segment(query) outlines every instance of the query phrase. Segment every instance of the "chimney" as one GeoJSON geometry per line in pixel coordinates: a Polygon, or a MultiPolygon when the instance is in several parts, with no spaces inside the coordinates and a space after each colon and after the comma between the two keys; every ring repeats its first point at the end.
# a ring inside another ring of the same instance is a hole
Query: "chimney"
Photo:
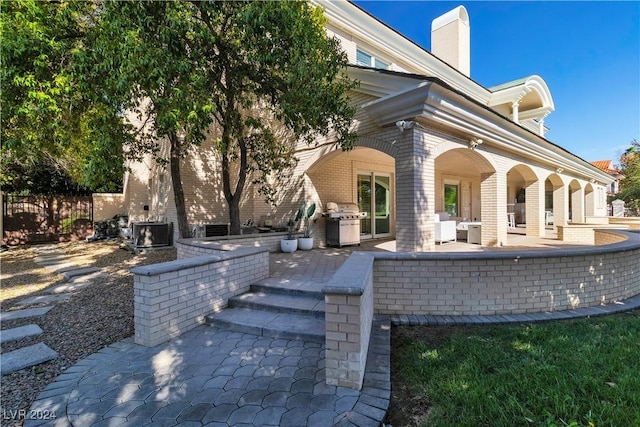
{"type": "Polygon", "coordinates": [[[470,76],[470,26],[468,13],[464,6],[459,6],[454,9],[438,17],[432,21],[431,38],[431,52],[436,56],[461,72],[467,76],[470,76]]]}

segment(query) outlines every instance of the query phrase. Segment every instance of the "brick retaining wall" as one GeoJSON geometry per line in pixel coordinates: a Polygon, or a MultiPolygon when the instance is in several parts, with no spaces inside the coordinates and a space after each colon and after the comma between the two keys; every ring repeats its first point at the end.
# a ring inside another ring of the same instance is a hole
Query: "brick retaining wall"
{"type": "MultiPolygon", "coordinates": [[[[554,250],[545,253],[539,250],[449,254],[423,253],[376,253],[374,267],[375,311],[381,314],[485,315],[535,312],[561,310],[591,306],[624,299],[640,293],[640,233],[625,233],[629,240],[605,246],[554,250]]],[[[612,234],[619,235],[624,232],[597,231],[598,241],[613,240],[612,234]]]]}
{"type": "Polygon", "coordinates": [[[608,245],[565,249],[518,251],[497,251],[481,253],[418,253],[354,252],[338,271],[324,289],[326,317],[326,372],[328,384],[360,389],[366,362],[366,347],[370,334],[373,313],[396,315],[481,315],[531,313],[587,307],[625,299],[640,294],[640,232],[595,230],[596,242],[612,242],[608,245]]]}
{"type": "Polygon", "coordinates": [[[269,276],[269,261],[267,249],[259,248],[241,248],[230,252],[222,252],[218,255],[209,255],[133,268],[134,282],[134,308],[135,342],[145,346],[154,346],[170,339],[176,337],[202,323],[206,315],[224,308],[231,297],[248,291],[251,284],[269,276]]]}
{"type": "Polygon", "coordinates": [[[177,259],[183,259],[198,256],[216,254],[237,249],[241,247],[256,247],[263,248],[271,252],[280,252],[280,240],[286,237],[288,233],[284,232],[274,233],[251,234],[236,236],[214,237],[186,239],[180,239],[176,241],[175,245],[177,249],[177,259]]]}
{"type": "Polygon", "coordinates": [[[368,252],[354,252],[334,275],[323,289],[325,296],[326,358],[326,384],[361,389],[364,375],[373,319],[373,254],[368,252]]]}

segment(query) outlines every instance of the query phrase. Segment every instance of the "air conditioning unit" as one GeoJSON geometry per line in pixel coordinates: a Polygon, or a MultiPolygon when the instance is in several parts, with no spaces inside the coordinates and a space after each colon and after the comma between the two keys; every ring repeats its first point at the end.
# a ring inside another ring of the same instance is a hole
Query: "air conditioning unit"
{"type": "Polygon", "coordinates": [[[132,223],[132,234],[133,244],[137,247],[152,247],[167,246],[171,245],[172,227],[172,223],[141,222],[141,223],[132,223]]]}
{"type": "Polygon", "coordinates": [[[204,224],[205,233],[204,231],[204,237],[225,236],[229,235],[229,223],[220,223],[218,224],[204,224]]]}

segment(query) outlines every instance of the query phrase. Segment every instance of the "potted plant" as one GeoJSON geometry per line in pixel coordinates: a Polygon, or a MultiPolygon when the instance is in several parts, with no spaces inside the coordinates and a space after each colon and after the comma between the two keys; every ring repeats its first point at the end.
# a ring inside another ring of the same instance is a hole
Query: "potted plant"
{"type": "Polygon", "coordinates": [[[291,253],[296,251],[298,247],[298,240],[296,239],[295,232],[297,228],[297,225],[302,217],[303,213],[299,210],[296,215],[295,219],[290,219],[287,224],[288,228],[288,234],[286,238],[281,239],[280,243],[281,251],[287,253],[291,253]]]}
{"type": "Polygon", "coordinates": [[[310,227],[311,223],[311,217],[314,215],[316,207],[315,203],[312,203],[309,207],[305,209],[304,205],[299,210],[302,214],[303,232],[303,236],[298,239],[298,245],[299,249],[304,250],[311,250],[313,247],[313,237],[311,237],[312,231],[310,227]]]}

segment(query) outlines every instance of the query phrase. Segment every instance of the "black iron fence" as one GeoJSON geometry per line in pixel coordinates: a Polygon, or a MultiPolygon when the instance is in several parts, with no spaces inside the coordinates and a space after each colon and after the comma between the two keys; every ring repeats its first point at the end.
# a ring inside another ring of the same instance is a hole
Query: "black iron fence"
{"type": "Polygon", "coordinates": [[[91,196],[39,195],[33,195],[25,196],[9,194],[3,194],[3,243],[12,245],[17,244],[45,242],[52,242],[84,239],[92,233],[92,216],[93,205],[91,196]]]}

